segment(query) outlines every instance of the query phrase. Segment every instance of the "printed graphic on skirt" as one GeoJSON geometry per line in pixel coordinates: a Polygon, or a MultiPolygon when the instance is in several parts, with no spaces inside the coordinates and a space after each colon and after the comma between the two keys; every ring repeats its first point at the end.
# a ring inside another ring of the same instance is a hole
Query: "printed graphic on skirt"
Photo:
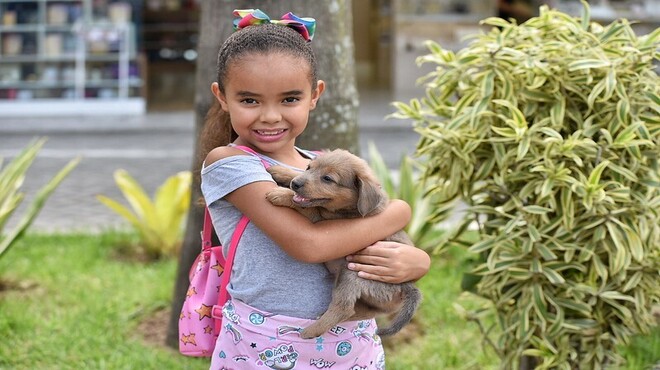
{"type": "Polygon", "coordinates": [[[226,302],[223,311],[223,329],[216,343],[216,349],[212,358],[211,369],[274,369],[278,370],[299,369],[321,369],[380,370],[385,369],[385,357],[380,338],[376,333],[377,327],[374,320],[368,320],[345,322],[319,337],[312,339],[302,339],[300,333],[312,320],[295,318],[263,312],[236,300],[226,302]]]}

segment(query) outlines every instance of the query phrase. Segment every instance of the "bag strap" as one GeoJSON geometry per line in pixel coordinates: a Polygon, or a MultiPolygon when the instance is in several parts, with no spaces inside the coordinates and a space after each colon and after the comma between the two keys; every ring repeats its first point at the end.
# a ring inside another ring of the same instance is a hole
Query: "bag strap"
{"type": "Polygon", "coordinates": [[[238,244],[250,220],[247,216],[243,215],[237,224],[232,236],[229,247],[228,254],[226,259],[222,256],[222,252],[220,246],[214,249],[217,261],[223,266],[223,272],[220,285],[217,304],[212,309],[212,316],[214,319],[214,332],[217,336],[221,329],[222,308],[227,300],[228,298],[227,287],[231,273],[232,267],[238,244]]]}
{"type": "MultiPolygon", "coordinates": [[[[263,159],[262,155],[261,155],[252,149],[246,146],[238,145],[234,145],[232,146],[236,148],[253,155],[259,158],[266,169],[273,165],[272,164],[263,159]]],[[[323,151],[319,150],[314,150],[310,152],[317,154],[317,156],[323,154],[323,151]]]]}
{"type": "Polygon", "coordinates": [[[212,232],[213,228],[212,221],[208,208],[209,207],[205,207],[205,210],[203,228],[201,233],[202,249],[204,252],[212,247],[212,232]]]}
{"type": "Polygon", "coordinates": [[[261,155],[252,149],[246,146],[239,145],[235,145],[232,147],[234,147],[245,152],[254,156],[255,156],[260,159],[265,168],[267,169],[272,165],[264,159],[263,159],[261,155]]]}
{"type": "Polygon", "coordinates": [[[218,304],[221,308],[227,300],[227,287],[231,273],[234,259],[239,241],[247,225],[250,221],[244,214],[239,221],[233,234],[232,237],[223,271],[224,271],[221,281],[218,304]]]}
{"type": "MultiPolygon", "coordinates": [[[[229,281],[238,244],[250,220],[247,216],[242,215],[232,235],[226,260],[218,247],[219,253],[216,254],[217,261],[223,266],[223,272],[219,289],[217,306],[213,307],[213,311],[219,310],[211,313],[214,318],[214,334],[219,334],[221,327],[222,308],[228,299],[228,295],[227,288],[229,281]]],[[[212,221],[208,207],[205,207],[205,215],[204,224],[202,232],[202,248],[206,250],[211,248],[212,242],[211,240],[213,227],[212,221]]],[[[260,159],[265,168],[268,168],[272,165],[262,158],[256,152],[249,148],[244,146],[235,146],[239,149],[257,157],[260,159]]]]}
{"type": "MultiPolygon", "coordinates": [[[[213,226],[212,221],[208,207],[205,207],[205,211],[204,218],[203,228],[201,232],[202,248],[202,253],[208,251],[212,250],[212,238],[213,226]]],[[[216,259],[221,266],[224,266],[226,262],[224,257],[222,253],[216,253],[216,259]]]]}

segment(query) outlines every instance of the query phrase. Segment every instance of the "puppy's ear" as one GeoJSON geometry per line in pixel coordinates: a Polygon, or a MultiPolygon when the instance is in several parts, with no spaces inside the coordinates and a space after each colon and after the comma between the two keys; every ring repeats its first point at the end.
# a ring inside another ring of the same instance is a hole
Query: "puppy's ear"
{"type": "Polygon", "coordinates": [[[378,183],[372,177],[363,177],[357,176],[356,183],[358,190],[358,203],[357,205],[358,211],[363,217],[372,214],[379,213],[385,206],[388,200],[378,183]]]}

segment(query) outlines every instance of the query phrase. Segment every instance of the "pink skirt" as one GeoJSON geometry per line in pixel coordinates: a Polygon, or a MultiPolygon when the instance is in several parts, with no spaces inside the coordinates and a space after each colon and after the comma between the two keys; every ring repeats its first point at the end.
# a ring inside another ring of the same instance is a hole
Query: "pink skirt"
{"type": "Polygon", "coordinates": [[[376,369],[380,370],[385,368],[385,356],[380,339],[376,332],[377,327],[374,319],[346,322],[339,324],[322,336],[312,339],[302,339],[299,335],[301,330],[311,324],[315,320],[302,319],[260,311],[237,300],[229,300],[223,308],[222,326],[211,361],[211,370],[268,369],[337,369],[359,370],[376,369]]]}

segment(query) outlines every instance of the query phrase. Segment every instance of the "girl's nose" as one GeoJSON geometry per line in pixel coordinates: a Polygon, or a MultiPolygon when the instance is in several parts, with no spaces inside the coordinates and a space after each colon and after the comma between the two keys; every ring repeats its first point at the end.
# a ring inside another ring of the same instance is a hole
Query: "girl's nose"
{"type": "Polygon", "coordinates": [[[278,109],[275,107],[264,106],[261,112],[261,116],[260,118],[262,122],[271,123],[276,123],[280,121],[282,117],[278,109]]]}

